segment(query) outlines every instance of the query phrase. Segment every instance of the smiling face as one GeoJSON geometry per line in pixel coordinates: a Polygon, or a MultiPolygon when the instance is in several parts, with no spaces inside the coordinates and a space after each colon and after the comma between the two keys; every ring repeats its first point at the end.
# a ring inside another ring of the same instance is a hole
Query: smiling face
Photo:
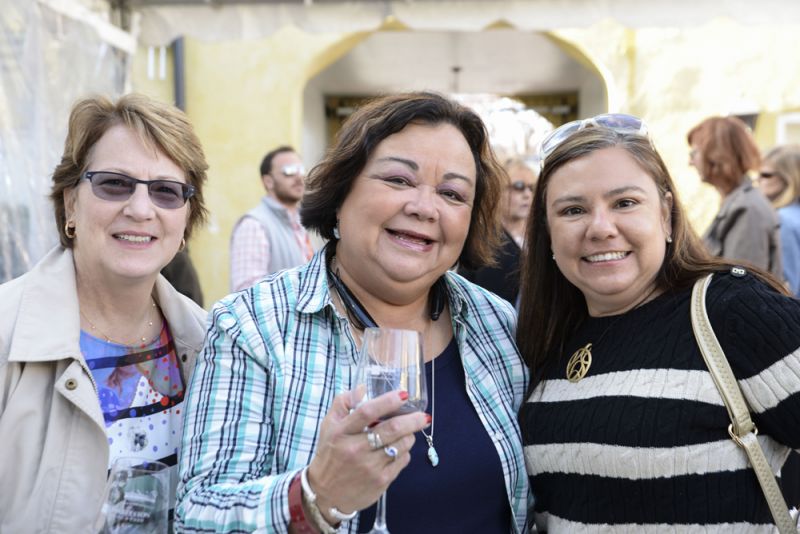
{"type": "Polygon", "coordinates": [[[563,275],[584,294],[590,316],[598,316],[622,313],[657,296],[655,278],[665,258],[666,238],[672,233],[669,215],[672,203],[671,193],[660,194],[654,181],[623,148],[613,147],[599,150],[565,164],[550,177],[546,195],[547,221],[556,262],[563,275]]]}
{"type": "Polygon", "coordinates": [[[338,212],[340,239],[337,246],[337,258],[346,282],[361,288],[377,298],[395,303],[420,296],[457,261],[468,234],[476,183],[476,165],[470,148],[461,132],[450,124],[424,125],[412,124],[377,145],[338,212]]]}
{"type": "MultiPolygon", "coordinates": [[[[76,267],[80,276],[95,283],[122,283],[140,280],[154,281],[158,273],[175,255],[183,238],[189,211],[189,202],[177,209],[164,209],[153,204],[149,197],[147,186],[138,184],[130,198],[124,201],[110,201],[99,198],[92,192],[92,184],[84,178],[76,187],[65,192],[65,205],[67,220],[74,222],[76,235],[73,248],[76,267]]],[[[135,132],[122,125],[116,125],[108,130],[93,147],[88,158],[88,171],[112,171],[143,180],[165,179],[186,183],[185,173],[159,150],[153,151],[144,146],[135,132]]]]}

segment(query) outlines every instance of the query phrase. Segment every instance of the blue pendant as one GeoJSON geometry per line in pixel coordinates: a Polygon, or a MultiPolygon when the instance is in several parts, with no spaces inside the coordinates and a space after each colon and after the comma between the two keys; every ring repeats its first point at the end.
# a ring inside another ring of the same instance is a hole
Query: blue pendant
{"type": "Polygon", "coordinates": [[[439,462],[439,457],[437,452],[435,448],[431,445],[428,449],[427,454],[429,460],[432,466],[434,467],[438,466],[439,462]]]}

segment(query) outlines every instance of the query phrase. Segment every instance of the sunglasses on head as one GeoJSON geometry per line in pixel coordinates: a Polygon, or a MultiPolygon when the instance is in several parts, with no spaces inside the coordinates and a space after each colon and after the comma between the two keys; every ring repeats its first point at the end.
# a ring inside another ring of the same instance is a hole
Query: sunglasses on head
{"type": "Polygon", "coordinates": [[[522,192],[526,190],[526,189],[532,193],[533,193],[535,188],[535,184],[529,184],[523,181],[519,180],[510,183],[509,187],[513,190],[518,192],[522,192]]]}
{"type": "Polygon", "coordinates": [[[91,188],[94,195],[103,200],[118,202],[125,201],[131,197],[138,184],[143,184],[147,186],[150,200],[158,207],[168,209],[178,209],[185,205],[186,201],[195,194],[195,189],[192,185],[172,180],[140,180],[120,173],[104,171],[87,171],[81,177],[91,182],[91,188]]]}
{"type": "Polygon", "coordinates": [[[292,164],[290,165],[286,165],[281,168],[281,172],[284,176],[289,177],[300,175],[305,175],[306,171],[305,166],[296,164],[292,164]]]}
{"type": "Polygon", "coordinates": [[[542,142],[540,146],[540,156],[542,164],[560,144],[577,132],[590,127],[605,128],[620,133],[625,133],[648,137],[648,130],[645,123],[640,118],[625,114],[602,114],[591,118],[569,122],[552,131],[542,142]]]}

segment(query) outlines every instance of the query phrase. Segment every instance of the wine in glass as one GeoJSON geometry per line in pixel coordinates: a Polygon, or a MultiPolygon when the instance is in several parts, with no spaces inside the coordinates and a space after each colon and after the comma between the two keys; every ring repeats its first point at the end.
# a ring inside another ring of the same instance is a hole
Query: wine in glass
{"type": "MultiPolygon", "coordinates": [[[[424,410],[427,405],[427,388],[421,336],[417,331],[386,328],[366,328],[364,335],[359,364],[356,376],[356,384],[365,384],[366,390],[363,400],[370,400],[391,391],[406,391],[409,397],[400,409],[386,418],[424,410]]],[[[377,504],[375,522],[370,534],[389,534],[386,522],[386,493],[384,492],[377,504]]]]}
{"type": "Polygon", "coordinates": [[[105,497],[97,527],[102,534],[166,534],[168,529],[169,487],[169,471],[167,466],[161,462],[129,457],[121,457],[114,461],[110,470],[105,492],[105,497]]]}

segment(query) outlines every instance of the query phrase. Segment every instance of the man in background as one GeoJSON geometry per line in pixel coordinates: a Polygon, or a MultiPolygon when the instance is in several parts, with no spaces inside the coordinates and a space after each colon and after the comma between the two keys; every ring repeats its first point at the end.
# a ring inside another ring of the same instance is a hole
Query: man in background
{"type": "Polygon", "coordinates": [[[305,168],[299,155],[290,146],[281,146],[268,153],[263,159],[260,167],[261,179],[267,193],[259,204],[239,219],[233,229],[230,246],[231,266],[231,291],[238,291],[251,286],[269,274],[303,264],[310,259],[314,251],[307,233],[300,223],[298,209],[304,190],[305,168]]]}

